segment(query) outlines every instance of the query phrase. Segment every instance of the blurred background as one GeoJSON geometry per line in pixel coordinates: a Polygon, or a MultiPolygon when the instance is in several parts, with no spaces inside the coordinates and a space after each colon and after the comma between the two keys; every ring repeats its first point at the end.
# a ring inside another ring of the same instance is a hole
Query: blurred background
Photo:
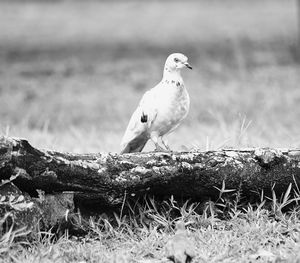
{"type": "MultiPolygon", "coordinates": [[[[183,76],[191,98],[190,113],[181,126],[168,137],[171,148],[177,150],[196,148],[203,150],[224,147],[252,147],[262,146],[300,148],[300,115],[299,26],[297,0],[261,0],[137,1],[28,1],[0,1],[0,134],[27,138],[35,147],[78,152],[119,151],[119,144],[131,115],[144,92],[160,82],[164,61],[170,53],[181,52],[188,56],[194,71],[183,71],[183,76]]],[[[145,150],[154,149],[150,142],[145,150]]]]}

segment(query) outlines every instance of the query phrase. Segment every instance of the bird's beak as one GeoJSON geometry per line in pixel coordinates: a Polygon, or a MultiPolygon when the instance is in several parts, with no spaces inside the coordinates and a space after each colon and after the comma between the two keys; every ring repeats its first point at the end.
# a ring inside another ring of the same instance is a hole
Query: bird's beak
{"type": "Polygon", "coordinates": [[[190,64],[186,62],[186,63],[183,64],[187,67],[187,68],[192,69],[192,66],[188,65],[190,64]]]}

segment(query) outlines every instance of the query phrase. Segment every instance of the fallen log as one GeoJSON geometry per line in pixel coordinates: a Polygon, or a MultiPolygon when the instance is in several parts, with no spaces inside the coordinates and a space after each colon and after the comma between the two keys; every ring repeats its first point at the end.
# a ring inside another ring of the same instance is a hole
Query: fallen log
{"type": "Polygon", "coordinates": [[[284,193],[290,184],[297,189],[300,179],[300,150],[268,149],[226,149],[214,151],[170,152],[157,152],[139,153],[119,155],[114,153],[79,154],[42,150],[34,148],[24,139],[5,137],[0,137],[0,144],[0,214],[1,218],[8,213],[13,213],[15,219],[22,223],[18,226],[26,225],[33,229],[37,222],[46,229],[68,221],[66,215],[68,211],[74,212],[74,203],[82,209],[88,212],[96,207],[102,212],[120,206],[127,197],[137,199],[146,194],[160,199],[168,198],[172,195],[179,198],[197,201],[218,198],[221,188],[239,190],[243,196],[250,198],[257,195],[263,190],[266,195],[273,189],[279,194],[284,193]],[[45,194],[45,198],[40,198],[39,193],[41,189],[45,194]],[[14,191],[6,191],[7,186],[14,191]],[[25,198],[19,202],[22,194],[25,198]]]}
{"type": "Polygon", "coordinates": [[[290,182],[294,185],[300,182],[300,149],[291,150],[275,149],[242,149],[238,150],[230,149],[202,152],[198,151],[188,152],[151,152],[119,155],[114,153],[78,154],[35,149],[24,139],[1,137],[0,142],[0,179],[5,180],[15,175],[14,183],[21,191],[35,197],[37,188],[48,193],[56,193],[66,191],[74,191],[76,195],[87,202],[97,202],[106,206],[113,206],[122,204],[125,195],[137,197],[147,194],[159,197],[170,196],[170,195],[197,200],[202,200],[208,198],[213,198],[219,195],[217,188],[221,188],[224,181],[226,188],[241,190],[246,196],[262,190],[268,193],[273,186],[278,194],[285,192],[290,182]]]}
{"type": "Polygon", "coordinates": [[[53,229],[59,235],[63,233],[69,226],[78,233],[84,231],[83,229],[75,230],[76,225],[72,224],[72,220],[74,217],[74,212],[73,193],[59,193],[55,195],[45,195],[41,190],[39,193],[39,197],[35,198],[31,197],[27,194],[22,192],[11,182],[3,182],[0,187],[0,236],[9,231],[23,229],[25,233],[29,234],[30,233],[32,237],[41,230],[53,229]]]}

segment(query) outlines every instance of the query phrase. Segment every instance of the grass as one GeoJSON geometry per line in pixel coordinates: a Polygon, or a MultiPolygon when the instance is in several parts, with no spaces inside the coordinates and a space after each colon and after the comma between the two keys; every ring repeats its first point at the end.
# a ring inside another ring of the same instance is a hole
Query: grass
{"type": "MultiPolygon", "coordinates": [[[[223,147],[251,147],[262,146],[295,148],[300,146],[299,67],[296,60],[297,22],[295,1],[223,1],[155,2],[76,2],[0,2],[0,133],[12,136],[24,137],[37,147],[66,151],[82,152],[119,151],[119,143],[131,115],[143,93],[160,81],[164,60],[168,54],[177,51],[185,53],[194,67],[193,71],[183,73],[191,98],[191,110],[185,122],[169,136],[169,144],[175,150],[184,150],[193,148],[212,149],[223,147]]],[[[55,241],[50,233],[43,233],[32,242],[22,245],[13,237],[25,235],[22,231],[3,236],[0,240],[1,262],[140,262],[163,257],[163,246],[172,234],[174,220],[180,218],[189,223],[188,230],[197,247],[197,262],[299,262],[299,209],[285,211],[283,206],[292,198],[281,199],[273,195],[272,200],[262,199],[260,204],[241,204],[232,199],[220,200],[203,205],[189,204],[179,204],[170,199],[161,211],[151,202],[130,213],[115,216],[114,224],[104,219],[91,219],[89,235],[83,238],[64,236],[55,241]]],[[[148,145],[146,150],[152,149],[153,145],[148,145]]]]}
{"type": "Polygon", "coordinates": [[[0,240],[2,247],[1,255],[4,262],[153,262],[165,262],[164,247],[168,240],[174,233],[173,229],[174,221],[179,219],[186,222],[190,239],[195,242],[197,256],[193,262],[299,262],[300,258],[299,247],[299,231],[300,223],[299,219],[300,213],[298,207],[285,213],[282,209],[292,201],[299,200],[299,194],[293,200],[288,189],[284,197],[280,200],[274,195],[271,203],[262,197],[262,202],[258,204],[246,205],[239,200],[237,193],[230,197],[220,194],[220,199],[216,202],[208,202],[204,205],[186,202],[181,205],[172,198],[159,204],[152,199],[146,200],[143,206],[134,207],[127,202],[125,208],[133,211],[123,215],[119,214],[114,216],[114,220],[103,216],[98,219],[92,217],[89,221],[90,230],[88,235],[80,238],[70,237],[66,234],[57,239],[53,239],[53,233],[42,233],[33,241],[22,246],[8,238],[0,240]]]}
{"type": "Polygon", "coordinates": [[[175,151],[193,147],[214,149],[224,145],[233,147],[258,146],[298,147],[300,139],[298,118],[300,114],[298,104],[300,98],[297,85],[300,81],[292,46],[296,44],[296,14],[294,1],[263,1],[253,1],[250,6],[246,1],[231,1],[226,4],[203,2],[190,2],[184,6],[184,13],[179,2],[163,3],[153,2],[148,4],[135,2],[125,3],[90,2],[84,5],[78,2],[72,3],[2,3],[0,11],[0,66],[1,80],[0,91],[1,117],[0,130],[13,136],[27,137],[37,147],[80,152],[119,151],[119,143],[131,115],[143,93],[160,81],[164,61],[168,54],[175,51],[185,52],[194,68],[193,72],[184,72],[184,78],[191,97],[191,110],[184,124],[169,137],[169,143],[175,151]],[[158,32],[158,22],[162,30],[158,32]]]}

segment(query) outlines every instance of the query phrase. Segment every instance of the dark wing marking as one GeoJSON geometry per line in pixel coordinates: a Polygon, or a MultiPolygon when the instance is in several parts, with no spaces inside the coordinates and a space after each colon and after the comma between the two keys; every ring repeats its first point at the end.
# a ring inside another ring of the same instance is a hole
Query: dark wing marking
{"type": "Polygon", "coordinates": [[[141,121],[142,123],[146,123],[148,120],[148,115],[144,114],[144,112],[142,112],[141,121]]]}

